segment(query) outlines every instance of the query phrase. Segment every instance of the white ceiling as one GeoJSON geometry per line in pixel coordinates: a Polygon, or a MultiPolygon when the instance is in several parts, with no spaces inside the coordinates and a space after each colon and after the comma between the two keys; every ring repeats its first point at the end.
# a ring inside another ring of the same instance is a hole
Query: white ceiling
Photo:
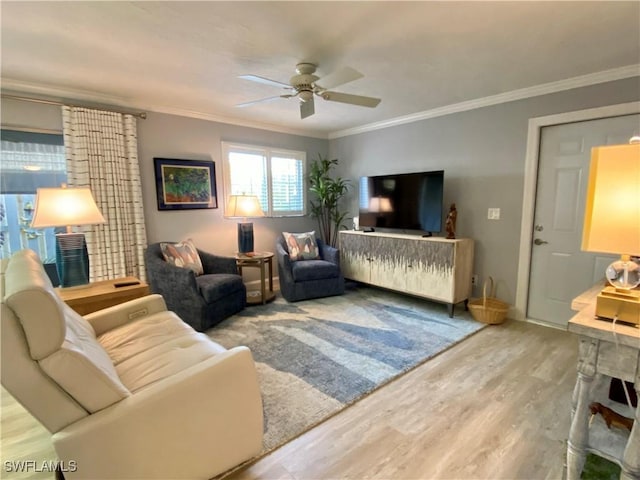
{"type": "Polygon", "coordinates": [[[327,137],[361,127],[490,96],[587,75],[591,82],[640,74],[640,2],[399,2],[395,1],[325,2],[22,2],[1,1],[2,90],[119,105],[327,137]],[[236,78],[250,73],[285,82],[294,74],[296,62],[316,62],[320,78],[340,67],[351,66],[366,76],[334,90],[383,99],[376,109],[327,102],[316,97],[316,114],[301,121],[296,99],[284,99],[240,109],[235,104],[280,94],[279,88],[236,78]]]}

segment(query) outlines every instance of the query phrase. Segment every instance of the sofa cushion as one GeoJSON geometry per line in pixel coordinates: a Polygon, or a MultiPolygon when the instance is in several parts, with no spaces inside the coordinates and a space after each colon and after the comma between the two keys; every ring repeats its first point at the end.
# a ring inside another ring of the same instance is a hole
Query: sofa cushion
{"type": "Polygon", "coordinates": [[[295,282],[304,281],[318,280],[332,278],[337,278],[340,274],[339,267],[333,263],[322,260],[310,260],[308,261],[292,263],[292,275],[295,282]]]}
{"type": "Polygon", "coordinates": [[[196,282],[204,299],[208,303],[212,303],[217,301],[244,288],[242,277],[235,274],[208,274],[196,277],[196,282]]]}
{"type": "Polygon", "coordinates": [[[27,340],[31,357],[36,361],[44,358],[57,350],[62,344],[65,338],[65,318],[63,308],[64,304],[57,295],[36,254],[31,250],[21,250],[12,256],[5,273],[5,302],[14,312],[18,318],[24,330],[27,340]]]}
{"type": "Polygon", "coordinates": [[[186,369],[227,350],[205,335],[196,332],[172,312],[167,311],[158,313],[115,329],[99,337],[100,341],[112,358],[117,359],[116,369],[124,385],[133,392],[137,391],[159,380],[182,372],[186,369]],[[145,338],[145,334],[153,332],[152,338],[145,338]],[[155,325],[159,325],[158,330],[154,331],[155,325]]]}
{"type": "Polygon", "coordinates": [[[13,311],[20,322],[25,333],[31,357],[38,361],[43,371],[89,412],[93,412],[101,409],[126,397],[129,393],[120,380],[108,355],[96,340],[94,331],[88,322],[64,303],[56,293],[40,261],[35,252],[24,250],[13,255],[5,272],[6,303],[13,311]]]}
{"type": "Polygon", "coordinates": [[[186,240],[178,243],[171,243],[163,242],[159,244],[165,261],[177,267],[190,269],[194,271],[195,275],[202,275],[204,272],[203,266],[196,248],[191,239],[186,240]]]}
{"type": "Polygon", "coordinates": [[[129,396],[130,392],[122,383],[109,356],[96,339],[93,329],[86,321],[67,306],[65,312],[66,323],[65,338],[59,349],[39,361],[40,366],[51,378],[88,411],[93,413],[100,410],[129,396]]]}
{"type": "Polygon", "coordinates": [[[106,332],[98,337],[99,342],[107,352],[115,367],[122,362],[165,342],[169,339],[176,338],[185,335],[191,335],[195,332],[192,327],[180,320],[174,312],[163,311],[142,318],[106,332]]]}
{"type": "Polygon", "coordinates": [[[315,235],[315,231],[300,233],[295,233],[283,232],[283,234],[290,258],[293,261],[319,259],[320,255],[319,248],[316,241],[315,235]]]}

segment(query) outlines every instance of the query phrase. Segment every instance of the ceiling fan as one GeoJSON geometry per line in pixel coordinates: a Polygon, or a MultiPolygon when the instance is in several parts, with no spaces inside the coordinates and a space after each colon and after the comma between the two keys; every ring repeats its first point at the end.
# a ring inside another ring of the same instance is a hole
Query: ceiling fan
{"type": "Polygon", "coordinates": [[[300,108],[301,120],[315,114],[314,99],[314,94],[325,100],[373,108],[377,106],[381,100],[376,98],[330,91],[330,89],[364,77],[361,73],[350,67],[345,67],[321,78],[315,75],[317,65],[310,63],[299,63],[296,67],[296,74],[290,78],[289,84],[254,75],[242,75],[238,78],[283,88],[287,91],[280,95],[243,103],[236,105],[238,107],[243,107],[284,98],[298,97],[300,101],[300,108]]]}

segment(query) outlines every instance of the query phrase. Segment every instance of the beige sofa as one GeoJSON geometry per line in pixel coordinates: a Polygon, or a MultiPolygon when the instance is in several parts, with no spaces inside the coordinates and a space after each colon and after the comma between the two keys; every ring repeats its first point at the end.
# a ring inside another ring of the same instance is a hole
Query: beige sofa
{"type": "Polygon", "coordinates": [[[258,454],[262,447],[263,416],[260,392],[251,352],[245,347],[226,349],[194,330],[169,311],[160,295],[152,295],[81,317],[58,298],[35,252],[23,249],[5,263],[1,312],[1,380],[4,387],[51,432],[54,448],[65,467],[74,466],[64,473],[66,478],[106,479],[135,478],[211,478],[258,454]]]}

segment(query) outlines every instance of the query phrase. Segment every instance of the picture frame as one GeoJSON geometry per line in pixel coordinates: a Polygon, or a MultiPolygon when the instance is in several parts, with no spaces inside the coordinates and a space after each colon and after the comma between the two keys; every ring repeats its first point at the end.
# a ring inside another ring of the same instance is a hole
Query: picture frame
{"type": "Polygon", "coordinates": [[[215,163],[211,161],[188,160],[163,158],[154,158],[155,174],[158,210],[214,209],[218,208],[217,199],[215,171],[215,163]]]}

